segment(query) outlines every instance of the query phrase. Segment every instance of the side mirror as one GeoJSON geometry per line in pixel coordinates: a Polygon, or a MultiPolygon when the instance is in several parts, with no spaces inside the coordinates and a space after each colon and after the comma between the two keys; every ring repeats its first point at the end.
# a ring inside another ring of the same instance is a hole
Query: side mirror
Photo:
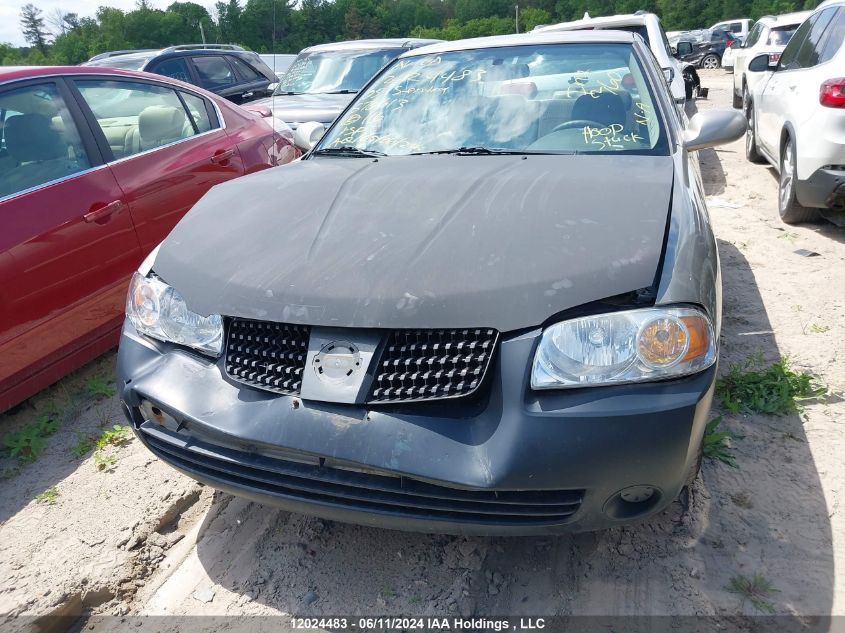
{"type": "Polygon", "coordinates": [[[777,66],[777,62],[771,63],[769,54],[761,54],[755,57],[748,63],[748,70],[752,72],[762,72],[775,69],[777,66]]]}
{"type": "Polygon", "coordinates": [[[700,112],[691,117],[683,134],[683,143],[686,151],[696,151],[732,142],[742,137],[746,131],[746,118],[742,113],[735,110],[711,110],[700,112]]]}
{"type": "Polygon", "coordinates": [[[309,151],[313,148],[326,132],[326,128],[322,123],[316,122],[307,122],[298,126],[294,133],[294,141],[295,145],[304,150],[309,151]]]}
{"type": "Polygon", "coordinates": [[[271,83],[267,86],[266,91],[268,94],[272,94],[278,88],[279,84],[278,80],[277,82],[271,83]]]}
{"type": "Polygon", "coordinates": [[[663,73],[668,84],[671,84],[674,78],[674,68],[670,67],[665,67],[667,68],[662,68],[663,73]]]}

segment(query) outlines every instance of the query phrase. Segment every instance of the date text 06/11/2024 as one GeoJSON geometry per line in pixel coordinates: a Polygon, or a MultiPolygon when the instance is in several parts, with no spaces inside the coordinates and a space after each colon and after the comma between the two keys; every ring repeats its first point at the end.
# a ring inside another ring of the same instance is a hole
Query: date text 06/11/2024
{"type": "Polygon", "coordinates": [[[292,617],[291,628],[302,630],[331,630],[392,631],[457,631],[490,632],[543,630],[546,624],[544,618],[518,618],[514,620],[501,619],[448,617],[313,617],[292,617]]]}

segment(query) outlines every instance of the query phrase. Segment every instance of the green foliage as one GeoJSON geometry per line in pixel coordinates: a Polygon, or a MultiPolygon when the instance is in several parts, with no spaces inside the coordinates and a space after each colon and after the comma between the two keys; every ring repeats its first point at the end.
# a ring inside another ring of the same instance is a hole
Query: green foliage
{"type": "Polygon", "coordinates": [[[130,427],[123,425],[114,425],[111,429],[104,430],[94,443],[95,450],[94,455],[94,463],[97,469],[103,471],[109,471],[113,469],[117,462],[117,458],[114,454],[107,453],[105,449],[110,446],[120,446],[126,444],[131,438],[130,427]]]}
{"type": "Polygon", "coordinates": [[[98,399],[107,398],[115,395],[115,390],[112,379],[101,376],[92,376],[86,383],[86,389],[89,395],[98,399]]]}
{"type": "Polygon", "coordinates": [[[826,387],[819,385],[811,374],[792,370],[785,358],[765,368],[761,368],[762,360],[758,357],[751,359],[744,364],[732,366],[727,375],[716,382],[716,394],[721,400],[724,407],[732,413],[763,413],[773,415],[783,415],[798,412],[801,401],[817,398],[827,393],[826,387]]]}
{"type": "Polygon", "coordinates": [[[703,438],[703,454],[705,458],[715,461],[719,461],[732,467],[737,468],[735,457],[732,452],[730,441],[737,436],[729,431],[717,431],[718,427],[722,421],[722,417],[720,416],[710,421],[706,426],[703,438]]]}
{"type": "Polygon", "coordinates": [[[111,429],[103,431],[95,443],[95,448],[99,451],[110,445],[117,446],[127,443],[132,438],[129,426],[115,424],[111,429]]]}
{"type": "Polygon", "coordinates": [[[35,500],[39,503],[45,503],[49,505],[55,505],[59,495],[58,489],[54,486],[36,495],[35,500]]]}
{"type": "Polygon", "coordinates": [[[9,456],[15,457],[24,462],[34,461],[41,453],[46,445],[46,438],[54,434],[59,428],[59,423],[48,416],[41,416],[34,422],[20,430],[6,435],[3,439],[3,447],[9,456]]]}
{"type": "Polygon", "coordinates": [[[755,573],[753,577],[750,578],[740,574],[731,578],[728,584],[725,588],[728,592],[740,595],[745,603],[746,599],[760,612],[768,614],[772,614],[776,612],[775,607],[767,600],[771,595],[778,592],[769,580],[759,573],[755,573]]]}
{"type": "Polygon", "coordinates": [[[104,51],[137,48],[157,48],[201,41],[200,25],[209,43],[237,43],[258,52],[294,53],[313,44],[357,38],[422,36],[449,39],[511,33],[516,30],[515,4],[520,6],[519,31],[526,32],[538,25],[582,18],[586,12],[595,17],[646,10],[658,13],[666,30],[704,28],[724,19],[759,16],[816,7],[818,0],[217,0],[212,14],[198,2],[174,1],[164,10],[154,8],[150,2],[140,1],[131,12],[101,5],[94,18],[65,14],[56,25],[57,31],[52,46],[38,6],[25,5],[24,30],[33,46],[29,49],[20,49],[0,44],[0,64],[76,64],[104,51]]]}
{"type": "Polygon", "coordinates": [[[77,443],[71,447],[70,452],[75,459],[79,459],[83,457],[92,450],[95,446],[97,438],[81,432],[77,432],[77,443]]]}

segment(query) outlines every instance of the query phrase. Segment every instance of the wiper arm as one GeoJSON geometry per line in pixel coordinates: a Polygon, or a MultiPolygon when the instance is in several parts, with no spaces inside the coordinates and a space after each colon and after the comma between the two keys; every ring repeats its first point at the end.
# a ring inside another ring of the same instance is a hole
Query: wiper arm
{"type": "Polygon", "coordinates": [[[342,146],[340,147],[333,147],[320,149],[312,153],[312,155],[330,155],[354,157],[384,157],[388,155],[384,153],[372,150],[367,150],[352,146],[342,146]]]}
{"type": "Polygon", "coordinates": [[[301,92],[289,91],[281,91],[273,93],[274,95],[283,96],[291,96],[305,94],[301,92]]]}
{"type": "Polygon", "coordinates": [[[344,89],[342,90],[332,91],[322,94],[337,95],[352,94],[356,94],[360,91],[358,90],[348,89],[344,89]]]}

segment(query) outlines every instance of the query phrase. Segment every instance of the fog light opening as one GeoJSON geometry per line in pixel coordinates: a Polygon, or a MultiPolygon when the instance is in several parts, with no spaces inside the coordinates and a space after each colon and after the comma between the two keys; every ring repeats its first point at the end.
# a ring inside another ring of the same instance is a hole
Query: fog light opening
{"type": "Polygon", "coordinates": [[[622,500],[629,503],[640,503],[648,501],[654,494],[654,489],[649,486],[634,486],[623,491],[619,494],[622,500]]]}
{"type": "Polygon", "coordinates": [[[631,520],[651,513],[658,505],[662,497],[662,493],[658,488],[648,485],[636,485],[624,489],[611,496],[606,502],[603,509],[605,514],[614,519],[621,520],[631,520]]]}

